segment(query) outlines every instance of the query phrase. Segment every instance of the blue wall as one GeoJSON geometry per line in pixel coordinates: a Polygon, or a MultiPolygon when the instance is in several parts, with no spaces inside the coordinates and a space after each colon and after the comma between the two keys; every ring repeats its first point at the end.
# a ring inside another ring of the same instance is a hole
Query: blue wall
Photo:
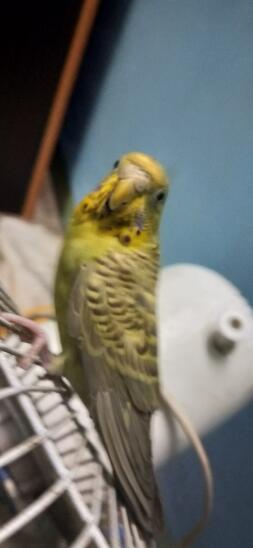
{"type": "MultiPolygon", "coordinates": [[[[194,548],[253,548],[253,523],[252,518],[253,496],[253,476],[252,472],[253,452],[252,435],[253,403],[246,405],[241,412],[236,414],[209,434],[203,440],[211,462],[214,479],[214,502],[211,517],[205,530],[194,544],[194,548]]],[[[176,539],[182,539],[183,535],[190,530],[200,517],[203,501],[203,484],[198,462],[193,451],[188,450],[159,470],[159,484],[166,518],[176,539]]]]}
{"type": "Polygon", "coordinates": [[[103,78],[99,79],[99,60],[111,39],[110,24],[107,19],[98,47],[93,47],[93,55],[84,64],[62,136],[62,147],[68,159],[73,196],[76,201],[103,176],[122,152],[137,149],[152,153],[168,167],[172,175],[171,194],[162,225],[162,263],[191,262],[206,265],[222,273],[234,282],[253,303],[252,271],[253,267],[253,49],[253,2],[249,0],[140,0],[129,2],[121,1],[123,6],[128,6],[118,38],[103,67],[103,78]]]}

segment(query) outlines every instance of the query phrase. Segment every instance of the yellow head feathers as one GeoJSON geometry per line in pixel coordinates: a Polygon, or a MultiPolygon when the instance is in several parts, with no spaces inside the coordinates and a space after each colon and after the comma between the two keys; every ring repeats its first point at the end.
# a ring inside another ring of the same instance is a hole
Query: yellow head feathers
{"type": "Polygon", "coordinates": [[[102,181],[98,188],[83,198],[75,209],[72,221],[73,225],[84,224],[93,219],[105,231],[121,227],[121,231],[128,228],[136,231],[137,236],[144,232],[156,234],[159,224],[162,209],[167,195],[169,182],[165,170],[155,159],[145,154],[137,152],[131,152],[121,157],[107,177],[102,181]]]}

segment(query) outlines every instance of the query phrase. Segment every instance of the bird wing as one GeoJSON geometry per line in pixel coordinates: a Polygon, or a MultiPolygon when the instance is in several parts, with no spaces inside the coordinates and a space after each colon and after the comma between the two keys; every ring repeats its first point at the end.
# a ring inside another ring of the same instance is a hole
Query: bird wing
{"type": "Polygon", "coordinates": [[[153,472],[150,437],[150,421],[151,413],[157,406],[157,394],[158,386],[155,306],[155,287],[158,267],[156,259],[138,251],[123,254],[112,252],[88,265],[82,266],[75,282],[71,296],[69,312],[69,332],[78,342],[84,368],[85,381],[89,384],[90,401],[88,405],[101,433],[113,465],[121,490],[127,499],[139,524],[149,533],[153,532],[154,518],[155,514],[160,525],[160,509],[153,472]]]}
{"type": "Polygon", "coordinates": [[[155,307],[155,288],[157,276],[157,261],[144,253],[135,251],[130,254],[110,253],[86,266],[82,266],[78,275],[71,295],[69,313],[69,330],[72,337],[77,338],[82,349],[87,354],[97,360],[102,359],[103,363],[110,371],[114,371],[123,376],[129,388],[129,392],[135,406],[142,411],[152,411],[156,404],[156,393],[158,380],[157,365],[157,345],[155,307]]]}

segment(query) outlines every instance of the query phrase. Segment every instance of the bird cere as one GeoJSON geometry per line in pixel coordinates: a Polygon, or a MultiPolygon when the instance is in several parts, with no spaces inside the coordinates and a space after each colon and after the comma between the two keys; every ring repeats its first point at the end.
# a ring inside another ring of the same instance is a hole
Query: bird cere
{"type": "Polygon", "coordinates": [[[74,211],[67,230],[57,272],[55,288],[56,311],[63,351],[58,363],[59,369],[69,380],[88,408],[106,447],[112,464],[119,492],[131,511],[135,520],[148,538],[162,529],[162,512],[153,470],[150,435],[150,424],[152,412],[159,406],[159,385],[157,361],[157,342],[155,308],[155,291],[159,265],[159,227],[161,215],[168,190],[168,177],[162,166],[150,156],[137,152],[123,155],[108,175],[95,190],[84,197],[74,211]]]}

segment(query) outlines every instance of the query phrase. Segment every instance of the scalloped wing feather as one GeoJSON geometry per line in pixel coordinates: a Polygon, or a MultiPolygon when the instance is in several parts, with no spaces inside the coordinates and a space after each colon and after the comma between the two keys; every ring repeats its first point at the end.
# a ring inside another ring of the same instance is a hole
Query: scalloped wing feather
{"type": "Polygon", "coordinates": [[[152,260],[146,254],[136,251],[130,254],[111,253],[102,258],[87,265],[82,266],[75,282],[70,301],[69,316],[69,331],[71,336],[79,340],[79,346],[94,359],[101,357],[104,366],[116,371],[124,376],[124,380],[129,386],[130,394],[136,406],[145,411],[152,411],[157,405],[157,387],[158,383],[157,364],[157,351],[155,305],[155,289],[157,270],[157,258],[152,260]]]}
{"type": "Polygon", "coordinates": [[[82,266],[75,282],[71,296],[68,321],[70,335],[77,340],[84,369],[84,381],[88,384],[89,401],[86,402],[104,440],[123,496],[127,499],[137,521],[146,532],[150,534],[161,527],[161,510],[153,471],[150,438],[149,434],[151,413],[158,405],[158,388],[155,307],[155,286],[158,267],[157,259],[136,251],[131,254],[111,253],[87,265],[82,266]]]}

